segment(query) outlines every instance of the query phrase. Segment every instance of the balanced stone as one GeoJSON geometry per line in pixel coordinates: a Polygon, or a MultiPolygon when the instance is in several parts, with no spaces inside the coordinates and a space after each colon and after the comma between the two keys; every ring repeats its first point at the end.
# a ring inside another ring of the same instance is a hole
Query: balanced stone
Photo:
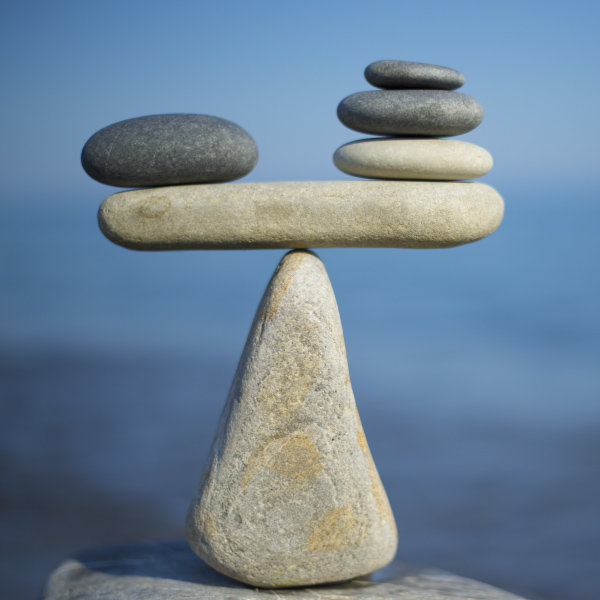
{"type": "Polygon", "coordinates": [[[361,177],[385,179],[461,180],[479,177],[485,174],[492,168],[493,162],[491,155],[485,150],[477,145],[457,140],[418,138],[370,138],[349,143],[342,146],[335,152],[333,159],[336,166],[342,171],[348,174],[361,177]]]}
{"type": "Polygon", "coordinates": [[[351,387],[341,323],[334,294],[322,261],[312,252],[294,251],[283,257],[268,286],[254,319],[199,486],[188,513],[186,532],[191,548],[214,569],[255,587],[290,587],[340,581],[372,572],[393,560],[397,546],[397,531],[389,503],[367,445],[351,387]]]}
{"type": "Polygon", "coordinates": [[[441,66],[429,64],[395,60],[381,60],[370,64],[365,71],[365,78],[373,86],[386,89],[431,89],[454,90],[462,86],[465,81],[464,75],[456,70],[441,66]]]}
{"type": "Polygon", "coordinates": [[[503,214],[503,200],[494,189],[484,184],[416,181],[355,181],[338,181],[242,183],[169,187],[121,192],[108,197],[101,205],[98,216],[101,230],[114,243],[136,250],[235,249],[350,247],[443,248],[476,241],[492,233],[500,224],[503,214]]]}
{"type": "Polygon", "coordinates": [[[303,588],[277,591],[252,589],[217,572],[196,557],[184,541],[143,541],[108,546],[87,550],[65,560],[50,574],[41,600],[166,600],[319,600],[433,600],[523,600],[514,595],[485,584],[436,569],[418,566],[397,559],[384,570],[346,582],[321,588],[303,588]]]}
{"type": "Polygon", "coordinates": [[[81,159],[83,167],[91,177],[102,183],[122,187],[137,187],[230,181],[243,177],[253,169],[258,159],[258,151],[254,140],[244,129],[232,122],[218,117],[195,114],[167,114],[148,116],[122,121],[101,129],[90,138],[83,148],[81,159]]]}
{"type": "Polygon", "coordinates": [[[349,128],[364,133],[389,136],[402,135],[443,136],[459,135],[470,131],[479,125],[483,118],[483,109],[477,100],[463,93],[441,90],[378,90],[356,93],[343,99],[336,110],[340,121],[349,128]]]}

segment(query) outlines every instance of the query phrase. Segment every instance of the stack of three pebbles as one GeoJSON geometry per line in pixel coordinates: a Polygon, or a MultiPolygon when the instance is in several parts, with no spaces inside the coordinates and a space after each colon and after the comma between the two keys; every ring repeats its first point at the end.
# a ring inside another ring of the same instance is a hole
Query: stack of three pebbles
{"type": "Polygon", "coordinates": [[[350,175],[367,178],[401,180],[457,181],[476,178],[486,174],[491,168],[493,163],[491,155],[481,147],[467,142],[437,138],[463,134],[476,128],[483,118],[483,109],[475,99],[465,94],[453,91],[463,85],[465,78],[460,72],[446,67],[405,61],[384,60],[371,63],[365,70],[366,81],[381,90],[356,93],[345,98],[338,106],[338,117],[345,126],[358,132],[388,137],[371,138],[347,143],[334,153],[334,163],[342,171],[350,175]]]}

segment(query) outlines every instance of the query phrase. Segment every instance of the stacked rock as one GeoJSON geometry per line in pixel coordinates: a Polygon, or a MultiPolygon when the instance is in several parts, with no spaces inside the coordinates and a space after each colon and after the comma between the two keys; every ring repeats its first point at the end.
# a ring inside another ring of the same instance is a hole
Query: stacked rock
{"type": "Polygon", "coordinates": [[[84,170],[93,178],[102,183],[120,187],[140,187],[203,183],[213,183],[231,181],[243,177],[253,169],[258,159],[258,149],[253,139],[244,129],[228,120],[213,116],[194,114],[167,114],[141,117],[122,121],[101,129],[88,140],[83,149],[81,159],[84,170]]]}
{"type": "MultiPolygon", "coordinates": [[[[362,132],[396,137],[353,142],[336,151],[335,164],[349,174],[382,179],[426,179],[434,181],[326,181],[226,183],[250,172],[258,160],[257,146],[247,132],[227,120],[203,115],[156,115],[116,123],[94,134],[83,148],[82,163],[87,173],[100,182],[123,187],[151,187],[117,193],[104,200],[98,214],[100,229],[112,242],[137,250],[292,248],[280,261],[256,312],[202,476],[187,515],[186,533],[191,549],[216,571],[253,587],[280,588],[326,584],[366,575],[393,561],[398,541],[395,519],[367,443],[352,390],[341,323],[335,297],[323,263],[309,247],[444,248],[477,241],[495,231],[503,217],[503,200],[495,190],[483,184],[454,181],[483,175],[492,166],[488,153],[472,144],[431,138],[461,134],[477,126],[483,117],[480,105],[468,96],[453,91],[465,81],[460,73],[442,67],[386,60],[367,67],[367,81],[386,89],[349,96],[337,111],[344,125],[362,132]]],[[[209,594],[203,584],[190,598],[265,598],[266,592],[236,596],[230,581],[216,579],[206,569],[199,581],[213,587],[209,594]]],[[[405,585],[367,583],[370,597],[404,597],[405,585]]],[[[414,600],[443,596],[418,582],[408,590],[414,600]]],[[[179,581],[161,583],[156,597],[177,597],[181,590],[179,581]]],[[[123,583],[85,579],[86,591],[123,583]]],[[[58,599],[71,581],[58,578],[54,583],[58,599]]],[[[138,597],[133,577],[126,594],[122,597],[138,597]]],[[[362,595],[347,587],[348,595],[362,595]]],[[[81,598],[97,598],[82,591],[81,598]]]]}
{"type": "Polygon", "coordinates": [[[492,168],[492,158],[488,152],[477,145],[461,141],[437,138],[463,134],[477,127],[483,118],[483,108],[474,98],[454,90],[462,86],[465,79],[461,73],[450,68],[420,63],[390,60],[382,60],[370,64],[365,71],[367,81],[381,90],[356,93],[347,97],[339,104],[337,112],[340,121],[349,128],[363,133],[395,137],[373,138],[347,143],[334,153],[334,163],[342,172],[359,177],[380,179],[454,181],[476,178],[485,174],[492,168]]]}

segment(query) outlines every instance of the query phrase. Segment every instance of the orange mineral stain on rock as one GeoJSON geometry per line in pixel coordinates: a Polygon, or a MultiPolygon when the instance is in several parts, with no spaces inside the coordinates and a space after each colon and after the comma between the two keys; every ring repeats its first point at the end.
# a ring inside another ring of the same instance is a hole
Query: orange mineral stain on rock
{"type": "Polygon", "coordinates": [[[374,498],[379,516],[382,521],[387,523],[395,529],[395,523],[392,510],[384,488],[371,455],[367,447],[369,464],[369,474],[371,491],[374,498]]]}
{"type": "Polygon", "coordinates": [[[303,252],[292,252],[285,257],[273,276],[272,281],[277,280],[277,286],[270,296],[262,314],[262,319],[265,321],[271,321],[276,315],[282,300],[286,293],[292,281],[294,275],[300,266],[307,254],[303,252]]]}
{"type": "Polygon", "coordinates": [[[366,455],[369,451],[366,439],[366,437],[362,428],[362,427],[357,430],[357,442],[362,452],[366,455]]]}
{"type": "Polygon", "coordinates": [[[255,450],[250,457],[242,475],[241,486],[243,490],[264,468],[280,472],[285,475],[299,479],[306,479],[325,469],[320,459],[321,455],[307,433],[300,432],[295,434],[271,437],[266,443],[255,450]]]}
{"type": "Polygon", "coordinates": [[[260,384],[256,402],[258,408],[272,415],[274,419],[282,419],[296,412],[302,407],[304,399],[313,385],[318,376],[323,359],[323,349],[313,342],[318,336],[320,332],[317,324],[308,321],[290,335],[282,335],[273,341],[273,346],[279,349],[277,362],[266,373],[260,384]]]}
{"type": "Polygon", "coordinates": [[[274,436],[265,443],[254,450],[249,458],[242,474],[241,483],[242,490],[246,487],[254,477],[260,473],[271,458],[275,454],[280,450],[284,443],[284,436],[274,436]]]}
{"type": "MultiPolygon", "coordinates": [[[[343,332],[340,332],[339,340],[339,344],[340,350],[343,356],[346,357],[347,355],[345,345],[345,341],[344,337],[343,332]]],[[[348,378],[349,380],[349,376],[348,374],[348,378]]]]}
{"type": "Polygon", "coordinates": [[[307,541],[304,551],[315,552],[333,552],[359,548],[366,535],[367,523],[356,516],[349,505],[343,506],[330,508],[312,532],[307,541]]]}
{"type": "Polygon", "coordinates": [[[307,437],[298,436],[293,438],[286,442],[279,452],[269,461],[267,468],[291,477],[302,478],[308,478],[318,473],[324,469],[320,459],[320,454],[313,442],[307,437]]]}
{"type": "Polygon", "coordinates": [[[354,409],[356,418],[357,426],[357,434],[356,432],[357,443],[362,452],[367,456],[370,455],[368,446],[366,438],[356,404],[354,404],[354,409]]]}
{"type": "Polygon", "coordinates": [[[357,444],[366,457],[368,462],[370,486],[371,492],[376,504],[377,510],[381,520],[391,525],[395,526],[393,514],[384,488],[378,473],[369,448],[359,415],[357,406],[355,404],[355,411],[357,423],[357,444]]]}
{"type": "Polygon", "coordinates": [[[344,384],[346,388],[350,388],[351,384],[351,381],[349,373],[347,373],[344,379],[344,384]]]}

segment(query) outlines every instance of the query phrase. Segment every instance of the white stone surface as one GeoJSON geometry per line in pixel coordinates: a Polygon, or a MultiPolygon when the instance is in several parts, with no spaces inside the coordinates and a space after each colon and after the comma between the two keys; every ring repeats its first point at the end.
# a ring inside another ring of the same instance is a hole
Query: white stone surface
{"type": "Polygon", "coordinates": [[[333,159],[336,166],[342,171],[351,175],[368,178],[418,180],[462,180],[480,177],[490,171],[493,165],[493,159],[486,150],[474,144],[456,140],[412,138],[375,138],[352,142],[340,147],[335,153],[333,159]]]}
{"type": "Polygon", "coordinates": [[[367,574],[390,563],[396,553],[397,535],[394,518],[366,441],[351,388],[342,329],[335,297],[323,264],[313,252],[295,251],[284,256],[269,284],[257,312],[235,376],[199,488],[189,510],[186,531],[191,547],[202,559],[222,573],[256,587],[286,587],[333,582],[367,574]]]}
{"type": "Polygon", "coordinates": [[[113,242],[132,249],[145,250],[190,249],[232,249],[352,247],[442,248],[473,242],[493,233],[502,220],[504,205],[501,197],[492,187],[479,183],[408,181],[358,181],[327,181],[211,184],[143,189],[118,193],[107,198],[101,205],[98,217],[101,230],[113,242]]]}

